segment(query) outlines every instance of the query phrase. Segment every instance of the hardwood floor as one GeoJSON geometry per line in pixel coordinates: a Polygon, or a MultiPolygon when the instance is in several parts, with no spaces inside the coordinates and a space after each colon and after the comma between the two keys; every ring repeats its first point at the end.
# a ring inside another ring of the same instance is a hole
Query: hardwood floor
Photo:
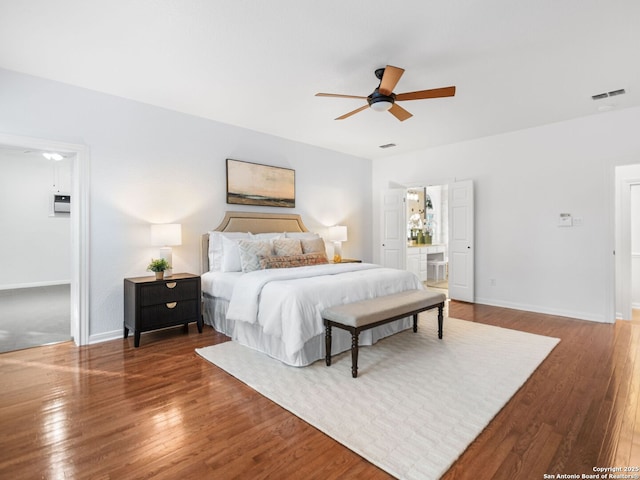
{"type": "MultiPolygon", "coordinates": [[[[138,479],[317,478],[327,479],[350,478],[387,479],[387,474],[195,354],[195,348],[228,340],[207,326],[201,336],[192,324],[188,335],[182,334],[181,327],[143,334],[140,348],[134,350],[132,338],[77,348],[71,342],[0,354],[0,478],[138,479]]],[[[546,474],[593,474],[593,467],[640,466],[640,322],[636,320],[607,325],[493,307],[452,302],[449,308],[452,317],[562,338],[559,345],[443,478],[450,479],[540,479],[546,474]]]]}

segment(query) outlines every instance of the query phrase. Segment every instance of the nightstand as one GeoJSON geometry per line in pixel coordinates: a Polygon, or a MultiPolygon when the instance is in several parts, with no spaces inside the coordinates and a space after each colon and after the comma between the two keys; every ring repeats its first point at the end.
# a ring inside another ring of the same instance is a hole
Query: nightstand
{"type": "Polygon", "coordinates": [[[184,324],[185,333],[188,330],[188,323],[197,322],[198,331],[202,334],[203,324],[201,308],[201,281],[200,276],[187,273],[178,273],[159,281],[150,276],[130,278],[124,279],[124,338],[128,338],[129,330],[134,332],[134,346],[139,348],[141,332],[148,331],[184,324]]]}

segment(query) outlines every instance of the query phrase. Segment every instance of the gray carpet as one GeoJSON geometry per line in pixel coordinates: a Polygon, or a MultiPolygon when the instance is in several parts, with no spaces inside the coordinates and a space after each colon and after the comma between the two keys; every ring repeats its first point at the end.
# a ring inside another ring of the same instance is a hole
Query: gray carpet
{"type": "Polygon", "coordinates": [[[0,352],[12,351],[30,347],[70,340],[70,285],[63,285],[5,290],[0,290],[0,352]]]}

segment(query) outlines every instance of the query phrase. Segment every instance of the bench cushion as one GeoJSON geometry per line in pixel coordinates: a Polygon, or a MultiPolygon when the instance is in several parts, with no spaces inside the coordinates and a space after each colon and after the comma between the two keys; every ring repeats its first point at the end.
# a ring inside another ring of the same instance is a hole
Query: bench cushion
{"type": "Polygon", "coordinates": [[[446,298],[445,294],[421,290],[412,290],[369,299],[347,304],[332,306],[322,311],[322,318],[344,325],[359,328],[380,321],[415,311],[428,308],[445,302],[446,298]]]}

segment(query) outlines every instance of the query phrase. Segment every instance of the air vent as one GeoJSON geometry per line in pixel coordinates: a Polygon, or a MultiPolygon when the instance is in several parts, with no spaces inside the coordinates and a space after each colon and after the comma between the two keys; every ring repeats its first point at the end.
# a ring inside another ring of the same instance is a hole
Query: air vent
{"type": "Polygon", "coordinates": [[[621,95],[626,93],[625,89],[620,89],[612,91],[594,95],[592,97],[593,100],[599,100],[610,97],[621,95]]]}
{"type": "Polygon", "coordinates": [[[387,144],[381,145],[378,147],[384,149],[394,147],[397,145],[394,143],[389,143],[387,144]]]}

